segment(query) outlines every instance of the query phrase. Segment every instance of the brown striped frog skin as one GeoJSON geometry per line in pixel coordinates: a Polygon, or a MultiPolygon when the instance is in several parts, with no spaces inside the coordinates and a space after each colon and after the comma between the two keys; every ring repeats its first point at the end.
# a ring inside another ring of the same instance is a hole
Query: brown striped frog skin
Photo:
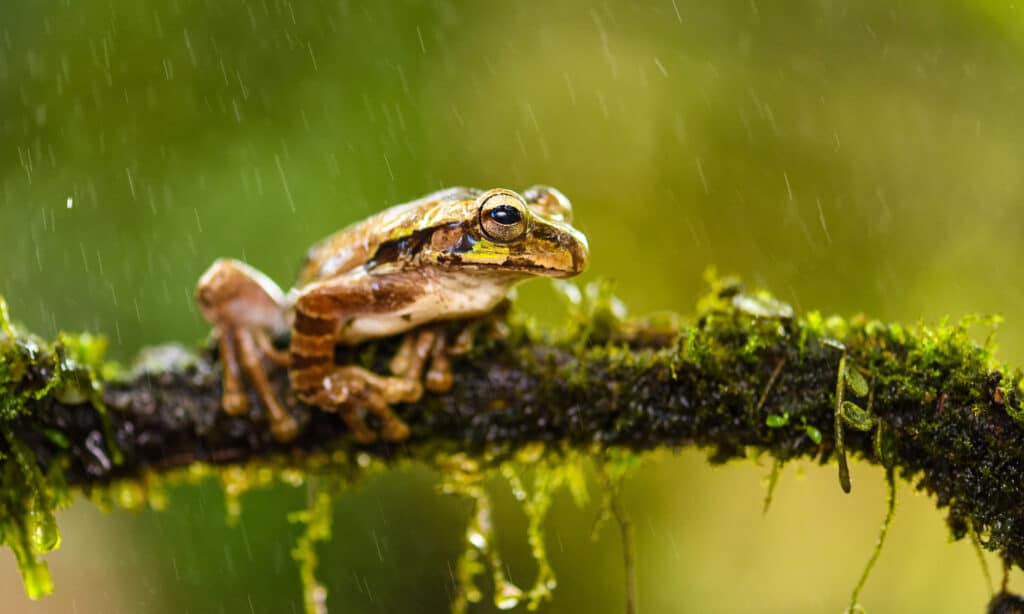
{"type": "Polygon", "coordinates": [[[469,334],[450,340],[434,322],[478,317],[490,313],[517,283],[536,276],[567,278],[584,271],[589,258],[586,237],[571,225],[572,207],[564,195],[551,187],[537,186],[520,193],[505,189],[450,188],[386,210],[324,239],[309,250],[294,288],[286,294],[264,274],[236,260],[218,259],[200,278],[195,295],[201,313],[214,326],[223,366],[223,409],[232,416],[249,410],[245,385],[252,386],[266,408],[271,434],[282,442],[298,436],[299,425],[278,399],[267,378],[267,362],[287,367],[292,391],[299,400],[344,418],[356,441],[369,444],[379,436],[364,420],[367,413],[378,416],[381,439],[400,442],[409,436],[409,427],[391,410],[391,404],[419,401],[425,389],[445,393],[452,385],[448,356],[467,349],[469,334]],[[356,365],[334,364],[335,347],[400,334],[405,335],[390,365],[391,375],[378,374],[356,365]],[[276,349],[270,339],[291,331],[288,352],[276,349]]]}

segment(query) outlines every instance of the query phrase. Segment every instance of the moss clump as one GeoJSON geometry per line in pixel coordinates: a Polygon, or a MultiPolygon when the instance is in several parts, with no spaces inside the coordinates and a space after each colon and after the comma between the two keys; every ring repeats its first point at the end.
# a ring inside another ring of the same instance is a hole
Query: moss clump
{"type": "MultiPolygon", "coordinates": [[[[12,325],[5,301],[0,296],[0,542],[8,545],[13,551],[22,574],[26,593],[34,600],[53,591],[53,586],[46,564],[38,556],[58,548],[61,540],[54,512],[70,501],[64,473],[68,459],[63,453],[70,445],[66,434],[60,430],[33,423],[34,412],[44,411],[48,403],[80,404],[89,401],[104,416],[99,371],[112,372],[102,364],[106,341],[90,335],[76,336],[61,334],[55,343],[48,344],[12,325]],[[37,458],[32,441],[40,439],[47,441],[52,452],[44,459],[37,458]]],[[[111,462],[119,461],[115,447],[109,446],[111,462]]],[[[110,440],[109,420],[105,420],[108,447],[110,440]]]]}

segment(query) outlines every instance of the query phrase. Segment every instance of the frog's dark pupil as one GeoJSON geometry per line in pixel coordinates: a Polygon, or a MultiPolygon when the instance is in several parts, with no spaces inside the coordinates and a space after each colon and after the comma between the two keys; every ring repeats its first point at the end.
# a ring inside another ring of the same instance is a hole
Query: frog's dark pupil
{"type": "Polygon", "coordinates": [[[512,225],[522,221],[522,215],[520,211],[514,207],[507,205],[500,205],[490,210],[489,215],[492,219],[500,224],[507,225],[512,225]]]}

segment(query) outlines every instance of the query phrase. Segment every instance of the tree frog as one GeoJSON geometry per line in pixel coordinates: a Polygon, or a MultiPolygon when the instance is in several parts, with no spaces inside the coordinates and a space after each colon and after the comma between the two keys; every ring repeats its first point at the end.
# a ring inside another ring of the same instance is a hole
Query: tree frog
{"type": "Polygon", "coordinates": [[[493,310],[515,284],[535,276],[566,278],[584,271],[589,255],[586,237],[572,226],[571,202],[555,188],[538,185],[521,193],[501,188],[484,191],[461,187],[444,190],[386,210],[324,239],[309,250],[294,288],[286,294],[265,275],[237,260],[219,259],[200,278],[195,295],[201,314],[215,327],[223,368],[222,410],[231,415],[245,414],[248,404],[243,380],[253,387],[266,408],[271,434],[281,442],[298,436],[298,424],[276,396],[267,378],[267,362],[288,368],[291,390],[300,401],[341,416],[357,442],[371,443],[379,436],[363,419],[368,411],[380,420],[379,437],[393,442],[407,439],[410,428],[390,409],[394,403],[419,401],[425,389],[442,393],[452,386],[448,357],[465,344],[452,342],[430,322],[483,316],[493,310]],[[335,364],[335,344],[350,344],[405,333],[390,365],[391,375],[381,375],[355,365],[335,364]],[[291,332],[288,351],[276,349],[271,338],[291,332]]]}

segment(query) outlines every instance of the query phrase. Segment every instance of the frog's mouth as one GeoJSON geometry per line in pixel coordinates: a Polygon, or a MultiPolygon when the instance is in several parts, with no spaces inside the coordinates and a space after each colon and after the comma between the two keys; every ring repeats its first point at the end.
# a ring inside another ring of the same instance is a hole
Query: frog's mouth
{"type": "Polygon", "coordinates": [[[553,221],[546,221],[534,228],[531,233],[532,255],[529,259],[544,272],[540,274],[556,277],[569,277],[577,275],[585,271],[589,263],[589,246],[585,235],[567,224],[553,221]]]}
{"type": "Polygon", "coordinates": [[[573,228],[553,222],[546,222],[534,226],[523,241],[507,244],[502,244],[483,239],[461,242],[460,249],[450,255],[463,266],[485,268],[524,274],[562,278],[575,276],[586,269],[589,259],[588,245],[585,237],[573,228]]]}
{"type": "Polygon", "coordinates": [[[571,277],[585,271],[589,258],[587,240],[581,233],[568,225],[546,220],[537,220],[528,234],[520,241],[509,243],[498,243],[487,238],[474,227],[463,224],[451,224],[420,230],[400,239],[383,243],[366,265],[368,271],[379,271],[393,267],[399,268],[419,261],[422,267],[426,261],[447,267],[480,270],[501,271],[526,276],[571,277]]]}

